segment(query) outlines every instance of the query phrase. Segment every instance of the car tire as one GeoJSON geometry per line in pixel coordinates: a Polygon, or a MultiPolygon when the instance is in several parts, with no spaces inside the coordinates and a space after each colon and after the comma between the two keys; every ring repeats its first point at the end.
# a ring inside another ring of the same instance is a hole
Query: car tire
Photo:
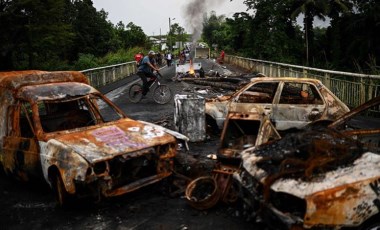
{"type": "Polygon", "coordinates": [[[59,173],[56,173],[54,176],[54,180],[53,189],[56,197],[57,203],[60,207],[68,208],[69,207],[72,205],[72,201],[73,197],[67,192],[62,179],[59,173]]]}

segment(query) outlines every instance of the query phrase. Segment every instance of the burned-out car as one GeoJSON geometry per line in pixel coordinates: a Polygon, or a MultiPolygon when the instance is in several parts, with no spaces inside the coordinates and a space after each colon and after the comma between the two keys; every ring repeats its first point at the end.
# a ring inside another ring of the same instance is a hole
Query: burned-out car
{"type": "Polygon", "coordinates": [[[0,73],[0,111],[1,115],[0,126],[0,164],[6,173],[22,180],[43,176],[56,193],[59,203],[64,205],[71,201],[73,197],[92,196],[96,198],[117,196],[156,182],[170,175],[173,167],[173,159],[176,153],[177,144],[174,132],[152,124],[133,120],[128,117],[108,99],[88,84],[88,79],[82,73],[73,71],[52,72],[38,71],[15,71],[0,73]]]}
{"type": "Polygon", "coordinates": [[[326,128],[321,127],[308,129],[286,135],[280,140],[241,151],[242,169],[234,175],[241,187],[240,194],[245,204],[245,212],[253,218],[263,220],[275,229],[286,229],[298,227],[304,228],[335,229],[346,227],[365,229],[380,229],[380,156],[379,152],[380,140],[380,124],[379,113],[380,97],[372,100],[344,115],[326,128]]]}
{"type": "Polygon", "coordinates": [[[221,136],[220,146],[217,153],[219,160],[230,163],[234,160],[238,166],[240,163],[240,152],[246,149],[254,146],[258,146],[269,141],[280,139],[281,137],[267,115],[266,116],[261,107],[251,103],[249,110],[242,112],[236,111],[234,106],[231,107],[229,112],[227,115],[224,127],[221,136]]]}
{"type": "Polygon", "coordinates": [[[250,83],[249,83],[233,94],[207,100],[205,107],[206,118],[209,126],[213,126],[222,129],[224,121],[229,110],[229,107],[234,106],[237,111],[244,112],[249,110],[251,104],[261,107],[270,118],[277,130],[286,130],[292,128],[301,128],[313,121],[318,120],[334,120],[349,111],[348,107],[318,80],[303,78],[276,78],[262,77],[260,78],[252,78],[250,83]]]}
{"type": "Polygon", "coordinates": [[[217,160],[211,176],[207,177],[203,176],[194,180],[188,184],[186,191],[186,196],[187,200],[192,207],[202,210],[210,208],[217,204],[218,200],[228,204],[236,202],[237,196],[237,192],[236,188],[233,184],[233,174],[240,172],[241,159],[239,154],[242,151],[253,146],[258,146],[269,141],[280,139],[280,136],[268,117],[259,106],[251,104],[249,110],[244,112],[237,112],[232,105],[226,119],[223,131],[221,136],[220,145],[217,151],[216,158],[217,160]]]}

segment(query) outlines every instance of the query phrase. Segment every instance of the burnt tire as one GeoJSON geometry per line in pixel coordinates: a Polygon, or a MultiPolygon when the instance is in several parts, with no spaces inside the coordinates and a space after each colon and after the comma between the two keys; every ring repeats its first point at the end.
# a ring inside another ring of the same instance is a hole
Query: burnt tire
{"type": "Polygon", "coordinates": [[[134,83],[129,89],[128,96],[129,94],[129,100],[134,103],[136,103],[140,102],[143,96],[142,93],[142,85],[137,83],[134,83]]]}
{"type": "Polygon", "coordinates": [[[73,196],[71,195],[67,192],[62,179],[59,173],[56,173],[54,176],[54,186],[53,188],[57,202],[58,206],[66,208],[71,207],[73,203],[73,196]]]}
{"type": "Polygon", "coordinates": [[[171,99],[172,98],[172,94],[171,90],[168,85],[163,85],[161,84],[154,89],[153,96],[154,101],[159,104],[164,104],[168,103],[171,99]]]}

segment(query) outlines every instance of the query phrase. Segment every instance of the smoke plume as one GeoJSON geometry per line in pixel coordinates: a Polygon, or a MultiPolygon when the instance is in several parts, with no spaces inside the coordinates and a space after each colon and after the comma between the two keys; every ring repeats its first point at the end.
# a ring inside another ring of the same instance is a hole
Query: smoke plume
{"type": "Polygon", "coordinates": [[[196,42],[200,38],[202,31],[203,27],[203,23],[204,17],[207,13],[207,12],[211,11],[212,7],[217,6],[217,4],[222,4],[220,3],[224,1],[218,0],[190,0],[183,10],[183,13],[185,20],[187,28],[191,30],[189,32],[193,34],[193,39],[192,37],[193,42],[196,42]]]}

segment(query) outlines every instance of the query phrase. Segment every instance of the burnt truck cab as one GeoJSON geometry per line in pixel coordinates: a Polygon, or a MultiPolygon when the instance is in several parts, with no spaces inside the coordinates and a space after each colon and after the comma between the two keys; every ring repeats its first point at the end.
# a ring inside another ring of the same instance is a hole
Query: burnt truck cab
{"type": "MultiPolygon", "coordinates": [[[[115,196],[127,193],[156,182],[171,175],[173,167],[173,159],[176,153],[177,143],[172,131],[146,122],[136,121],[129,118],[107,98],[88,84],[88,79],[82,73],[73,71],[54,72],[36,71],[15,71],[0,73],[0,164],[6,173],[22,180],[28,180],[34,177],[43,177],[55,191],[59,204],[64,205],[70,202],[73,197],[92,196],[98,198],[115,196]]],[[[177,133],[180,138],[186,138],[177,133]]]]}

